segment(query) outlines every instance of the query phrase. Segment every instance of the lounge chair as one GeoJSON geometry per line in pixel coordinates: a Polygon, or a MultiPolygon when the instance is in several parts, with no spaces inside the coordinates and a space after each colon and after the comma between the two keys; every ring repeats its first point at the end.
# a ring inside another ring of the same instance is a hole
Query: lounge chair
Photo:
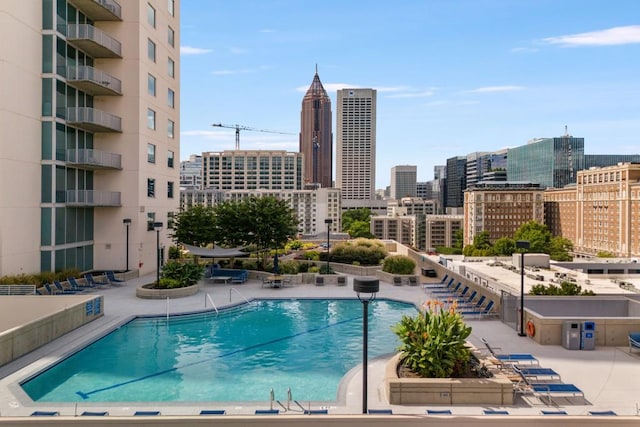
{"type": "Polygon", "coordinates": [[[584,393],[577,387],[573,384],[559,383],[531,383],[526,376],[524,376],[518,367],[514,366],[513,368],[516,373],[520,375],[521,383],[515,387],[517,392],[526,393],[530,392],[534,394],[534,396],[542,398],[546,397],[549,404],[552,404],[552,399],[555,397],[574,397],[579,396],[584,399],[584,393]]]}
{"type": "Polygon", "coordinates": [[[328,414],[328,409],[307,409],[303,411],[305,415],[324,415],[328,414]]]}
{"type": "Polygon", "coordinates": [[[54,281],[54,286],[57,291],[58,294],[64,294],[69,295],[81,293],[84,291],[80,290],[76,290],[64,288],[64,286],[58,281],[54,281]]]}
{"type": "Polygon", "coordinates": [[[630,333],[628,337],[629,341],[629,352],[631,353],[633,349],[638,350],[640,350],[640,333],[630,333]]]}
{"type": "Polygon", "coordinates": [[[452,415],[452,411],[448,409],[427,409],[426,412],[427,415],[452,415]]]}
{"type": "Polygon", "coordinates": [[[224,415],[226,414],[226,410],[222,409],[218,409],[214,410],[202,410],[200,411],[200,415],[224,415]]]}
{"type": "Polygon", "coordinates": [[[505,410],[494,410],[487,409],[483,410],[483,412],[484,415],[509,415],[509,412],[505,410]]]}
{"type": "Polygon", "coordinates": [[[137,411],[132,415],[137,416],[157,416],[161,415],[160,411],[150,410],[143,410],[141,411],[137,411]]]}
{"type": "Polygon", "coordinates": [[[444,295],[448,295],[455,296],[459,290],[463,283],[459,282],[458,282],[455,287],[451,288],[443,289],[427,289],[427,292],[433,295],[440,295],[440,296],[444,295]]]}
{"type": "Polygon", "coordinates": [[[255,411],[255,415],[275,415],[279,414],[279,410],[277,409],[256,409],[255,411]]]}
{"type": "Polygon", "coordinates": [[[368,414],[372,414],[389,415],[393,414],[393,413],[392,409],[368,409],[368,414]]]}
{"type": "Polygon", "coordinates": [[[111,285],[117,286],[121,283],[126,283],[126,280],[117,278],[114,272],[112,271],[107,271],[106,274],[107,279],[111,285]]]}
{"type": "Polygon", "coordinates": [[[103,288],[109,286],[109,282],[107,281],[97,281],[91,273],[88,273],[83,276],[85,278],[86,282],[92,286],[99,288],[103,288]]]}
{"type": "Polygon", "coordinates": [[[606,410],[604,411],[589,411],[589,415],[598,416],[617,416],[617,413],[611,410],[606,410]]]}
{"type": "Polygon", "coordinates": [[[55,295],[59,293],[59,291],[52,285],[48,284],[44,284],[44,287],[46,291],[49,295],[55,295]]]}
{"type": "Polygon", "coordinates": [[[536,381],[540,380],[540,379],[557,381],[561,381],[560,374],[554,370],[550,368],[530,367],[532,368],[522,367],[518,367],[524,376],[528,379],[532,379],[536,381]]]}
{"type": "Polygon", "coordinates": [[[105,411],[85,411],[81,413],[81,416],[105,416],[109,415],[109,412],[105,411]]]}
{"type": "Polygon", "coordinates": [[[568,414],[566,411],[562,410],[541,410],[541,414],[544,415],[552,415],[550,416],[557,415],[561,416],[565,415],[569,415],[568,414]]]}
{"type": "Polygon", "coordinates": [[[482,309],[470,310],[460,310],[459,312],[464,316],[475,316],[479,318],[486,316],[494,316],[498,313],[494,313],[493,310],[495,304],[494,301],[489,301],[486,306],[482,309]]]}
{"type": "Polygon", "coordinates": [[[499,362],[503,364],[514,365],[526,364],[531,365],[539,366],[539,361],[531,354],[522,353],[504,354],[496,353],[496,351],[500,351],[500,348],[496,347],[492,347],[485,338],[480,339],[485,345],[491,356],[499,362]]]}
{"type": "Polygon", "coordinates": [[[432,286],[444,286],[448,278],[448,274],[445,274],[441,280],[442,281],[436,282],[423,282],[423,285],[432,286]]]}
{"type": "Polygon", "coordinates": [[[425,290],[436,289],[446,289],[451,287],[454,281],[454,278],[450,278],[448,282],[447,281],[445,285],[446,277],[445,275],[445,279],[441,282],[437,283],[423,283],[423,287],[425,290]]]}
{"type": "Polygon", "coordinates": [[[72,290],[82,291],[89,292],[93,291],[96,287],[89,284],[81,284],[73,277],[68,277],[66,282],[70,285],[72,290]]]}
{"type": "Polygon", "coordinates": [[[480,310],[486,299],[486,295],[482,295],[478,300],[476,303],[458,303],[458,309],[461,311],[467,310],[468,311],[476,311],[480,310]]]}
{"type": "Polygon", "coordinates": [[[31,413],[31,416],[58,416],[61,414],[57,411],[35,411],[31,413]]]}

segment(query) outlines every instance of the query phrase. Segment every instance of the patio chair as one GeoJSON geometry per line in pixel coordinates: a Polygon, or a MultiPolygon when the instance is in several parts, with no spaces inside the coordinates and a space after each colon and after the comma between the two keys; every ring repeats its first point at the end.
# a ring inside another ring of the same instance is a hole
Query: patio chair
{"type": "Polygon", "coordinates": [[[316,276],[316,278],[315,282],[316,286],[324,286],[324,278],[320,276],[316,276]]]}
{"type": "Polygon", "coordinates": [[[394,414],[393,413],[392,409],[368,409],[368,414],[390,415],[394,414]]]}
{"type": "Polygon", "coordinates": [[[417,278],[415,276],[411,276],[408,278],[408,282],[409,286],[417,286],[418,284],[417,278]]]}
{"type": "Polygon", "coordinates": [[[450,278],[448,282],[447,281],[445,285],[446,278],[447,277],[445,274],[445,278],[442,282],[434,283],[423,283],[423,288],[426,290],[435,289],[433,290],[442,289],[446,289],[450,288],[453,284],[454,280],[454,278],[450,278]]]}
{"type": "Polygon", "coordinates": [[[426,412],[427,415],[452,415],[452,411],[449,409],[427,409],[426,412]]]}
{"type": "Polygon", "coordinates": [[[137,411],[132,415],[137,416],[157,416],[161,415],[161,412],[160,411],[152,410],[140,410],[142,411],[137,411]]]}
{"type": "Polygon", "coordinates": [[[266,287],[264,286],[271,287],[272,285],[272,281],[266,277],[263,277],[262,280],[262,287],[266,287]]]}
{"type": "Polygon", "coordinates": [[[458,307],[467,305],[471,304],[473,300],[474,300],[478,293],[478,292],[479,291],[475,290],[467,297],[458,297],[454,298],[451,302],[455,301],[457,303],[458,307]]]}
{"type": "Polygon", "coordinates": [[[42,411],[38,410],[40,411],[35,411],[30,414],[32,416],[58,416],[61,414],[57,411],[42,411]]]}
{"type": "Polygon", "coordinates": [[[463,283],[459,282],[458,282],[455,287],[451,288],[441,289],[427,289],[427,292],[433,295],[455,295],[459,290],[463,283]]]}
{"type": "Polygon", "coordinates": [[[495,303],[491,299],[487,304],[484,309],[472,310],[461,310],[460,313],[464,316],[475,316],[479,318],[486,316],[494,316],[498,313],[494,313],[493,310],[495,303]]]}
{"type": "Polygon", "coordinates": [[[538,381],[542,379],[547,380],[557,381],[561,381],[560,374],[554,370],[550,368],[530,367],[519,367],[519,369],[524,376],[528,379],[532,379],[538,381]]]}
{"type": "Polygon", "coordinates": [[[66,282],[70,285],[72,290],[76,290],[90,292],[96,289],[96,287],[89,284],[89,283],[85,284],[81,284],[77,281],[75,277],[68,277],[66,282]]]}
{"type": "Polygon", "coordinates": [[[117,278],[114,272],[112,271],[107,271],[106,274],[107,279],[110,284],[115,286],[119,286],[119,283],[126,283],[126,280],[117,278]]]}
{"type": "Polygon", "coordinates": [[[483,412],[484,415],[509,415],[509,412],[505,410],[496,410],[487,409],[483,410],[483,412]]]}
{"type": "Polygon", "coordinates": [[[486,347],[492,357],[502,364],[516,365],[525,364],[539,366],[539,361],[531,354],[522,353],[504,354],[499,353],[495,352],[502,350],[498,347],[492,347],[485,338],[481,338],[482,341],[486,347]]]}
{"type": "Polygon", "coordinates": [[[541,398],[546,397],[550,406],[554,397],[574,397],[578,396],[584,398],[584,393],[577,387],[573,384],[563,383],[531,383],[518,367],[514,365],[513,369],[519,376],[520,374],[521,381],[516,388],[516,392],[525,393],[531,392],[535,396],[541,398]]]}
{"type": "Polygon", "coordinates": [[[347,282],[347,277],[345,276],[338,276],[337,279],[337,285],[340,286],[346,286],[347,282]]]}
{"type": "Polygon", "coordinates": [[[85,411],[81,413],[81,416],[105,416],[109,415],[109,412],[107,411],[85,411]]]}
{"type": "Polygon", "coordinates": [[[83,276],[88,284],[98,288],[104,288],[108,286],[109,286],[109,282],[107,280],[103,280],[99,281],[90,273],[87,273],[83,275],[83,276]]]}
{"type": "Polygon", "coordinates": [[[476,303],[458,303],[458,309],[461,311],[467,310],[468,311],[477,311],[481,308],[484,303],[486,299],[486,295],[482,295],[478,300],[476,303]]]}
{"type": "Polygon", "coordinates": [[[255,415],[275,415],[279,414],[279,410],[277,409],[256,409],[255,411],[255,415]]]}
{"type": "Polygon", "coordinates": [[[606,410],[602,411],[589,411],[589,415],[598,416],[617,416],[617,414],[615,411],[609,410],[606,410]]]}
{"type": "Polygon", "coordinates": [[[59,281],[54,281],[54,286],[57,291],[58,294],[62,294],[71,295],[81,293],[84,291],[82,290],[78,290],[68,289],[63,286],[59,281]]]}
{"type": "Polygon", "coordinates": [[[561,416],[565,415],[569,415],[568,414],[566,411],[562,410],[541,410],[541,414],[544,415],[552,415],[550,416],[557,415],[561,416]]]}
{"type": "Polygon", "coordinates": [[[630,333],[628,337],[629,341],[629,352],[631,353],[633,349],[638,350],[640,350],[640,333],[630,333]]]}
{"type": "Polygon", "coordinates": [[[49,284],[44,284],[44,287],[46,291],[49,295],[57,295],[59,292],[53,285],[49,284]]]}
{"type": "Polygon", "coordinates": [[[439,286],[444,286],[448,278],[448,274],[445,274],[442,279],[438,282],[423,282],[423,285],[432,286],[436,287],[439,286]]]}
{"type": "Polygon", "coordinates": [[[393,285],[397,286],[401,286],[402,284],[402,277],[398,276],[394,276],[393,279],[393,285]]]}
{"type": "Polygon", "coordinates": [[[226,414],[226,410],[222,409],[217,409],[213,410],[202,410],[200,411],[200,415],[224,415],[226,414]]]}

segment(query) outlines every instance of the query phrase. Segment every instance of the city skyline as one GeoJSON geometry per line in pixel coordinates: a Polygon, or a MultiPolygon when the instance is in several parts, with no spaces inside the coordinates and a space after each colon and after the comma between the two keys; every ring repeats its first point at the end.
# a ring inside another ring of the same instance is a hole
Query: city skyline
{"type": "Polygon", "coordinates": [[[497,1],[405,2],[399,5],[327,1],[320,8],[289,1],[260,2],[247,0],[231,2],[185,0],[182,4],[182,158],[205,151],[234,149],[233,130],[211,128],[211,123],[220,122],[294,133],[290,135],[241,132],[241,149],[282,149],[297,152],[300,127],[300,104],[316,66],[334,106],[338,88],[371,88],[378,91],[376,189],[388,185],[390,167],[403,164],[417,164],[419,181],[433,179],[433,166],[445,164],[447,158],[478,151],[493,151],[525,144],[532,138],[563,136],[565,124],[570,134],[585,138],[585,150],[591,153],[636,154],[640,132],[640,82],[636,79],[640,68],[640,2],[622,0],[611,8],[597,2],[570,1],[509,2],[497,1]]]}

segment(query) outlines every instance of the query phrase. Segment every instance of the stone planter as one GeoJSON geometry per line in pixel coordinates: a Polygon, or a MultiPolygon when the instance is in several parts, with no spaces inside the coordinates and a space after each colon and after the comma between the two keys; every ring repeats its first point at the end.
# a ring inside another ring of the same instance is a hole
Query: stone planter
{"type": "Polygon", "coordinates": [[[168,298],[170,299],[186,297],[196,294],[199,290],[199,285],[197,284],[188,287],[169,289],[155,289],[149,288],[150,284],[139,286],[136,290],[136,297],[144,299],[164,299],[168,298]]]}
{"type": "Polygon", "coordinates": [[[389,361],[386,367],[385,382],[388,400],[390,404],[403,405],[415,405],[438,404],[447,405],[458,404],[462,405],[467,404],[476,405],[476,404],[501,406],[513,404],[513,384],[506,376],[498,373],[492,378],[399,378],[397,374],[397,366],[400,360],[400,353],[389,361]]]}

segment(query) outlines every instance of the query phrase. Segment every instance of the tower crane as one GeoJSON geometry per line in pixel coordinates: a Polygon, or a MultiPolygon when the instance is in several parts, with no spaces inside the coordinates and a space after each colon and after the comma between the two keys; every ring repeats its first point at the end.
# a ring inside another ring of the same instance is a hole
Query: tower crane
{"type": "Polygon", "coordinates": [[[294,133],[284,132],[264,129],[260,129],[241,125],[235,124],[237,125],[231,125],[219,123],[215,123],[211,125],[214,127],[228,128],[231,129],[235,129],[235,149],[238,150],[240,149],[240,130],[244,130],[260,132],[281,134],[294,135],[294,133]]]}

